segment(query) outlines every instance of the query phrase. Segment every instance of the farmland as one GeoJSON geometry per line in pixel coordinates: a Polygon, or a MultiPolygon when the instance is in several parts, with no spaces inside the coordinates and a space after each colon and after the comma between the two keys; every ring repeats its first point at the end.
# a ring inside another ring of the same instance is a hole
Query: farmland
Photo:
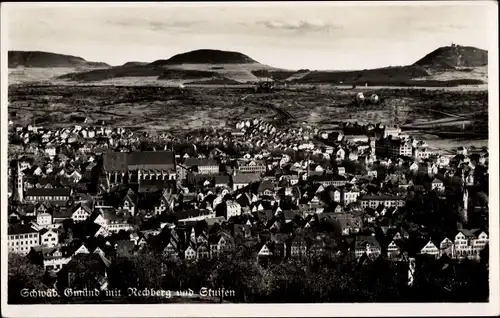
{"type": "Polygon", "coordinates": [[[465,133],[476,132],[479,137],[487,135],[487,119],[488,95],[487,91],[477,90],[463,91],[443,89],[427,89],[367,87],[352,89],[341,89],[330,85],[312,86],[291,86],[279,89],[273,94],[254,94],[249,86],[188,86],[183,92],[174,87],[90,85],[81,86],[57,85],[38,86],[22,85],[10,85],[9,90],[9,118],[19,124],[33,123],[54,126],[74,125],[71,115],[84,115],[92,121],[104,120],[111,126],[162,131],[168,131],[215,127],[223,127],[235,121],[250,118],[280,119],[280,114],[275,110],[283,110],[290,114],[297,122],[304,122],[322,129],[343,121],[367,123],[399,124],[410,129],[425,129],[426,133],[453,131],[465,133]],[[352,102],[358,92],[363,92],[366,97],[376,93],[381,99],[381,104],[357,106],[352,102]]]}

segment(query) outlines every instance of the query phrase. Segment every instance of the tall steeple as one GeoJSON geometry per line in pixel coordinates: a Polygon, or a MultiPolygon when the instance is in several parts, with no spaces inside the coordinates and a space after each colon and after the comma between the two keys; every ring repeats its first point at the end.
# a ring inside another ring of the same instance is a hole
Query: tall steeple
{"type": "Polygon", "coordinates": [[[21,171],[19,161],[17,161],[16,175],[15,180],[15,186],[17,200],[18,199],[21,203],[24,199],[24,195],[23,197],[24,192],[23,185],[23,172],[21,171]]]}
{"type": "Polygon", "coordinates": [[[465,225],[468,221],[468,204],[469,206],[468,200],[469,202],[469,197],[467,188],[464,187],[463,202],[463,213],[462,218],[465,225]]]}

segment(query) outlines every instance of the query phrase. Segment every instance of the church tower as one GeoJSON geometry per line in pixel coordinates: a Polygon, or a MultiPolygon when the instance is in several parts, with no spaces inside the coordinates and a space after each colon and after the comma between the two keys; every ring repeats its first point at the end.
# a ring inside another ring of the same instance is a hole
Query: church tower
{"type": "Polygon", "coordinates": [[[468,205],[469,198],[468,191],[465,187],[463,197],[463,216],[462,214],[464,224],[466,224],[468,221],[468,205]]]}
{"type": "Polygon", "coordinates": [[[17,165],[15,181],[15,187],[16,195],[17,199],[21,202],[24,200],[23,177],[23,173],[20,168],[19,161],[17,161],[17,165]]]}

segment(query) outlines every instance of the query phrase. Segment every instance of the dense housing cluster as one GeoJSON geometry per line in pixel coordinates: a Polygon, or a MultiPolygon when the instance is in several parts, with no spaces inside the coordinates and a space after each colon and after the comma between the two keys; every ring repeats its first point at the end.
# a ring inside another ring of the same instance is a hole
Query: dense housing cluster
{"type": "Polygon", "coordinates": [[[96,272],[101,290],[108,288],[106,271],[119,255],[153,250],[164,258],[191,262],[220,257],[225,254],[248,255],[264,266],[286,259],[310,260],[328,255],[339,258],[351,257],[361,264],[380,258],[406,263],[423,257],[480,261],[488,245],[488,149],[461,147],[452,151],[431,148],[394,127],[377,124],[362,125],[343,123],[337,129],[324,131],[303,124],[284,129],[269,122],[256,119],[237,122],[232,128],[195,131],[185,135],[154,134],[118,128],[98,127],[83,124],[52,130],[33,126],[9,128],[9,222],[8,241],[9,253],[23,256],[40,266],[56,280],[71,286],[71,277],[82,255],[94,255],[102,266],[96,272]]]}

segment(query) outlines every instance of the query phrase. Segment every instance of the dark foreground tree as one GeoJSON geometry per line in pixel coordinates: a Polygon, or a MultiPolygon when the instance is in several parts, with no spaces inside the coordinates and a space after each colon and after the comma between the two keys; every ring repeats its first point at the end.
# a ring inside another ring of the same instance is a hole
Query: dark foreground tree
{"type": "Polygon", "coordinates": [[[38,265],[32,264],[29,259],[20,255],[10,254],[8,258],[8,303],[13,304],[20,304],[33,302],[37,302],[37,299],[22,296],[23,290],[37,290],[42,291],[46,289],[46,287],[43,283],[44,271],[43,267],[38,265]]]}

